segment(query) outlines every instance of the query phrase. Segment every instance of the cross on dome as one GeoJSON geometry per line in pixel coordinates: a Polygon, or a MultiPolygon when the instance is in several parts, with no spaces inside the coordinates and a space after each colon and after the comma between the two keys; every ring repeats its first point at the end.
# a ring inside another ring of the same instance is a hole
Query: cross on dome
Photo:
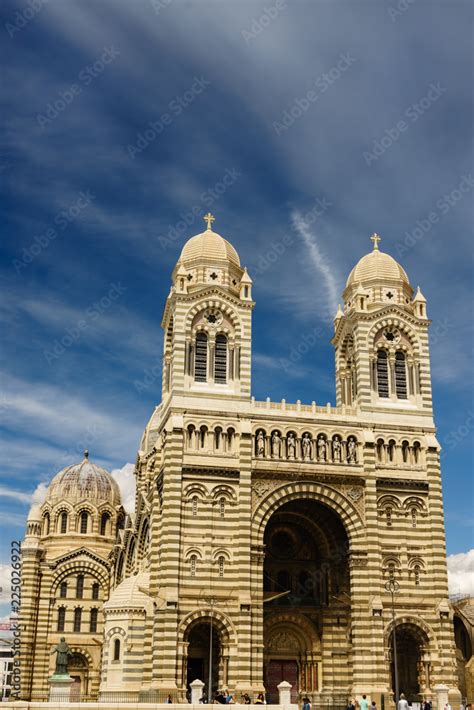
{"type": "Polygon", "coordinates": [[[206,223],[207,221],[207,230],[212,231],[212,224],[215,220],[215,218],[209,211],[203,218],[206,223]]]}
{"type": "Polygon", "coordinates": [[[381,237],[376,233],[374,232],[372,236],[369,238],[373,241],[374,247],[373,245],[373,250],[379,250],[378,242],[382,241],[381,240],[381,237]]]}

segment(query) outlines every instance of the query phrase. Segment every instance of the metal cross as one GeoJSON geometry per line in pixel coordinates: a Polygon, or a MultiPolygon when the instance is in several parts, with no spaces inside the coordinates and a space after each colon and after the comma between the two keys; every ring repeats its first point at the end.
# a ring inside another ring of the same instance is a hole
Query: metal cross
{"type": "Polygon", "coordinates": [[[215,218],[209,211],[203,218],[206,223],[207,221],[207,230],[213,231],[212,230],[212,224],[215,220],[215,218]]]}
{"type": "Polygon", "coordinates": [[[373,249],[375,250],[379,250],[378,243],[379,242],[381,241],[381,237],[376,233],[374,233],[371,237],[370,239],[372,240],[374,245],[373,249]]]}

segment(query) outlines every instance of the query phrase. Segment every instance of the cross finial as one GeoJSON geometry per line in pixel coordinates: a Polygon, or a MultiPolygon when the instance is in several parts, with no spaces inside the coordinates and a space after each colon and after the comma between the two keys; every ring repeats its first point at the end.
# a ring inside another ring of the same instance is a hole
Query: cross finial
{"type": "Polygon", "coordinates": [[[381,237],[376,233],[372,233],[374,234],[369,238],[373,241],[374,247],[373,245],[373,250],[379,250],[378,243],[379,242],[381,241],[381,237]]]}
{"type": "Polygon", "coordinates": [[[84,458],[87,460],[89,457],[89,452],[86,448],[86,450],[84,450],[84,458]]]}
{"type": "Polygon", "coordinates": [[[212,224],[215,220],[215,218],[209,211],[203,218],[206,223],[207,221],[207,230],[212,231],[212,224]]]}

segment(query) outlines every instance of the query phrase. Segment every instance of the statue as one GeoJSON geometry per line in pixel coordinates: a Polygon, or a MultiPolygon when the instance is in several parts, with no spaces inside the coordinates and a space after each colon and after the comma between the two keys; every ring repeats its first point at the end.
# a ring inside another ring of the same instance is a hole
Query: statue
{"type": "Polygon", "coordinates": [[[265,453],[265,438],[263,433],[260,429],[257,435],[257,456],[260,457],[264,457],[265,453]]]}
{"type": "Polygon", "coordinates": [[[294,459],[295,457],[296,445],[296,441],[295,436],[294,434],[290,432],[287,437],[287,455],[289,459],[294,459]]]}
{"type": "Polygon", "coordinates": [[[279,458],[280,454],[280,438],[279,433],[275,431],[272,435],[272,456],[276,458],[279,458]]]}
{"type": "Polygon", "coordinates": [[[341,442],[339,438],[336,436],[333,440],[333,458],[334,462],[341,463],[341,442]]]}
{"type": "Polygon", "coordinates": [[[321,461],[326,461],[326,442],[324,436],[321,435],[318,440],[318,460],[321,461]]]}
{"type": "Polygon", "coordinates": [[[68,675],[68,658],[72,656],[73,654],[65,640],[65,637],[61,637],[60,642],[50,654],[57,653],[56,662],[56,666],[54,675],[68,675]]]}
{"type": "Polygon", "coordinates": [[[350,436],[348,440],[347,445],[348,452],[347,457],[349,463],[356,463],[356,443],[354,437],[350,436]]]}
{"type": "Polygon", "coordinates": [[[302,449],[303,459],[305,460],[309,458],[311,458],[311,439],[308,433],[303,434],[302,443],[302,449]]]}

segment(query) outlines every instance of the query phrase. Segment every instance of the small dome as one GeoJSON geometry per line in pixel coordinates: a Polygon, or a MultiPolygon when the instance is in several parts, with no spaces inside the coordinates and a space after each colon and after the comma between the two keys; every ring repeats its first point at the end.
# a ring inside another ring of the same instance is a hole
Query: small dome
{"type": "Polygon", "coordinates": [[[400,280],[409,285],[409,279],[403,267],[392,257],[388,254],[380,251],[376,249],[361,258],[355,267],[351,271],[347,280],[346,288],[356,283],[369,281],[374,279],[387,280],[400,280]]]}
{"type": "Polygon", "coordinates": [[[115,609],[144,608],[150,607],[151,599],[148,594],[143,591],[148,592],[150,583],[150,574],[147,572],[143,572],[136,575],[130,576],[120,583],[111,594],[108,600],[104,605],[104,611],[115,609]]]}
{"type": "Polygon", "coordinates": [[[184,245],[178,263],[182,264],[186,267],[192,266],[195,261],[200,260],[221,262],[228,261],[240,268],[240,259],[234,247],[225,239],[219,234],[209,229],[193,237],[184,245]]]}
{"type": "Polygon", "coordinates": [[[121,498],[119,486],[108,471],[90,462],[87,455],[82,462],[65,468],[55,475],[48,488],[45,501],[53,505],[63,499],[73,503],[88,499],[96,505],[107,502],[115,507],[121,504],[121,498]]]}

